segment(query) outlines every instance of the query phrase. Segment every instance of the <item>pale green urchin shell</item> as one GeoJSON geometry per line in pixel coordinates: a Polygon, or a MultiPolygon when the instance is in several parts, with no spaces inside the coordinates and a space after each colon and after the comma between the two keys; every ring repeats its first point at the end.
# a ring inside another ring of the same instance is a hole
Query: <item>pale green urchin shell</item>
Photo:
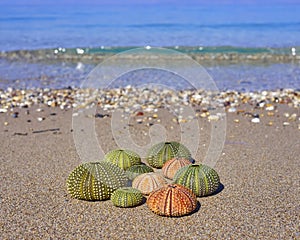
{"type": "Polygon", "coordinates": [[[126,174],[129,179],[132,180],[139,175],[143,174],[144,173],[153,172],[153,169],[150,167],[144,164],[140,164],[138,165],[134,165],[130,167],[126,170],[126,174]]]}
{"type": "Polygon", "coordinates": [[[145,173],[138,176],[134,179],[131,186],[139,190],[144,194],[147,195],[153,191],[154,190],[161,187],[167,183],[166,179],[161,175],[158,173],[152,172],[148,172],[150,173],[145,173]]]}
{"type": "Polygon", "coordinates": [[[163,142],[156,144],[149,149],[147,157],[147,161],[150,166],[157,168],[162,168],[165,162],[166,162],[171,159],[176,157],[179,158],[184,158],[189,159],[191,158],[191,154],[189,150],[183,145],[177,142],[171,141],[173,142],[163,142]]]}
{"type": "Polygon", "coordinates": [[[111,196],[111,200],[113,204],[114,205],[118,207],[133,207],[142,204],[143,200],[143,194],[137,189],[130,187],[122,187],[124,188],[120,188],[113,192],[111,196]]]}
{"type": "Polygon", "coordinates": [[[104,200],[109,199],[112,193],[117,189],[121,187],[127,186],[128,182],[125,172],[113,163],[101,161],[102,162],[94,162],[84,163],[75,168],[70,174],[67,179],[67,189],[72,197],[78,199],[95,201],[96,200],[104,200]]]}
{"type": "Polygon", "coordinates": [[[181,168],[177,171],[174,177],[174,183],[179,184],[188,188],[192,190],[198,197],[205,196],[209,195],[213,193],[218,189],[220,184],[220,180],[218,175],[216,171],[212,168],[208,166],[201,164],[191,164],[193,165],[188,165],[181,168]]]}
{"type": "Polygon", "coordinates": [[[104,158],[105,158],[105,160],[113,163],[117,165],[124,170],[125,170],[134,165],[140,164],[141,163],[141,159],[139,155],[138,154],[134,152],[129,150],[117,149],[118,150],[113,150],[107,153],[104,158]]]}

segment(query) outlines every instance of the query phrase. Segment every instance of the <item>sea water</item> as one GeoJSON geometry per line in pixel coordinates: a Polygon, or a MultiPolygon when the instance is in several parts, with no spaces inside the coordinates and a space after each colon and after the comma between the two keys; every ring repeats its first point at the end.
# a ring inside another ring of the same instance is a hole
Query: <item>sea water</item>
{"type": "MultiPolygon", "coordinates": [[[[187,54],[191,48],[198,54],[204,53],[214,55],[233,52],[237,54],[282,54],[295,56],[299,55],[300,35],[300,4],[295,1],[268,1],[264,4],[259,1],[251,1],[239,3],[216,1],[194,1],[190,4],[183,4],[178,1],[141,3],[137,1],[111,3],[103,1],[97,3],[61,0],[63,1],[46,1],[42,3],[35,1],[28,1],[25,5],[23,1],[0,2],[0,51],[7,52],[18,50],[59,49],[74,49],[87,47],[92,54],[102,48],[101,54],[106,54],[105,50],[118,53],[123,49],[148,46],[157,47],[169,47],[187,54]]],[[[270,64],[253,63],[232,63],[210,66],[205,66],[207,71],[213,78],[220,89],[255,90],[281,88],[300,88],[300,70],[299,59],[291,62],[278,62],[270,64]]],[[[24,88],[33,87],[56,87],[79,86],[88,73],[95,67],[96,63],[66,62],[49,63],[45,62],[32,62],[17,60],[10,60],[2,56],[0,60],[0,88],[5,88],[9,86],[24,88]]]]}

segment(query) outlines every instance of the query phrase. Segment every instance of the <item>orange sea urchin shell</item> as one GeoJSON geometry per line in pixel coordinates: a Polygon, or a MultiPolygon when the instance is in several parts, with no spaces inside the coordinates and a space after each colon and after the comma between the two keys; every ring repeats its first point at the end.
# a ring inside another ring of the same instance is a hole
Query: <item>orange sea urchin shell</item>
{"type": "Polygon", "coordinates": [[[143,194],[147,195],[153,191],[161,187],[166,184],[167,184],[167,182],[160,174],[153,172],[149,172],[151,173],[145,173],[138,176],[134,179],[132,183],[132,187],[137,189],[141,191],[143,194]]]}
{"type": "Polygon", "coordinates": [[[186,215],[192,212],[196,209],[197,205],[197,199],[195,194],[189,189],[180,185],[176,184],[169,184],[165,186],[152,192],[149,196],[147,200],[147,204],[151,211],[159,215],[163,216],[176,217],[186,215]]]}
{"type": "Polygon", "coordinates": [[[173,179],[174,176],[177,171],[181,168],[187,165],[192,164],[190,161],[190,160],[183,158],[176,158],[178,157],[169,160],[163,165],[162,170],[164,176],[170,179],[173,179]]]}

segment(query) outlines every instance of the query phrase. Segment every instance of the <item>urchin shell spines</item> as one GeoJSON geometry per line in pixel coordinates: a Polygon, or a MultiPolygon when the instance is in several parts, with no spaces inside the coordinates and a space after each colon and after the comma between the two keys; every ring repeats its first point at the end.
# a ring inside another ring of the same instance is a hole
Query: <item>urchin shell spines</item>
{"type": "Polygon", "coordinates": [[[75,168],[70,174],[67,179],[67,189],[69,193],[72,197],[77,199],[94,201],[99,200],[104,200],[109,199],[112,193],[118,188],[126,186],[128,182],[127,178],[124,171],[112,163],[108,162],[100,161],[102,162],[94,162],[84,163],[75,168]]]}
{"type": "Polygon", "coordinates": [[[163,142],[156,144],[149,149],[147,157],[148,164],[153,167],[158,168],[162,168],[165,162],[171,159],[176,157],[181,158],[185,158],[189,159],[191,158],[191,154],[189,150],[183,145],[177,142],[171,141],[173,142],[163,142]]]}
{"type": "Polygon", "coordinates": [[[197,199],[195,194],[189,189],[183,186],[176,184],[168,184],[163,187],[152,192],[149,196],[147,200],[147,204],[151,211],[157,214],[162,216],[175,217],[183,216],[193,212],[197,206],[197,199]]]}
{"type": "Polygon", "coordinates": [[[111,200],[114,205],[118,207],[124,207],[122,208],[129,207],[133,207],[142,204],[143,200],[143,194],[137,189],[130,187],[122,187],[113,192],[111,196],[111,200]]]}
{"type": "Polygon", "coordinates": [[[188,165],[183,167],[177,171],[174,177],[174,183],[179,184],[191,189],[198,197],[205,196],[212,194],[217,191],[220,185],[220,181],[218,173],[212,168],[208,166],[201,164],[191,164],[193,165],[188,165]]]}
{"type": "Polygon", "coordinates": [[[153,169],[150,167],[144,164],[140,164],[138,165],[134,165],[130,167],[126,170],[126,174],[129,179],[132,180],[139,175],[144,174],[142,173],[146,173],[153,172],[153,169]]]}
{"type": "Polygon", "coordinates": [[[134,165],[140,164],[141,163],[141,159],[139,155],[136,153],[130,150],[118,149],[108,152],[105,156],[105,160],[113,163],[117,165],[122,169],[125,170],[134,165]]]}

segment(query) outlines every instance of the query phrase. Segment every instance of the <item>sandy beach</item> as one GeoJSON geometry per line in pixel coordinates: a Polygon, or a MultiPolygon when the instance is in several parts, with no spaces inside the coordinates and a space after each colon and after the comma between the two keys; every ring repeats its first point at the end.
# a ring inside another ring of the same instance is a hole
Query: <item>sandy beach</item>
{"type": "MultiPolygon", "coordinates": [[[[1,239],[172,239],[300,239],[300,207],[299,202],[300,176],[299,169],[300,143],[299,108],[287,103],[272,103],[273,111],[266,111],[265,107],[259,108],[248,103],[240,103],[235,107],[236,111],[226,109],[226,138],[221,155],[214,168],[218,171],[221,181],[224,186],[222,191],[212,196],[199,198],[200,208],[196,213],[180,218],[170,218],[157,216],[149,210],[146,204],[133,208],[125,209],[113,207],[111,201],[89,202],[72,199],[66,190],[66,179],[71,171],[81,163],[74,144],[72,124],[73,113],[72,109],[62,109],[58,106],[48,107],[42,104],[33,104],[27,108],[16,108],[0,113],[1,154],[0,158],[1,180],[0,196],[1,216],[0,221],[1,239]],[[259,124],[251,120],[259,113],[259,124]]],[[[112,137],[111,128],[111,114],[95,117],[95,127],[101,146],[105,152],[116,148],[116,144],[112,137]]],[[[210,129],[213,119],[199,116],[200,132],[203,137],[199,144],[200,151],[195,158],[197,162],[201,162],[207,148],[205,142],[210,135],[210,129]]],[[[131,121],[132,137],[144,144],[149,141],[147,119],[141,123],[137,121],[137,116],[133,115],[131,121]]],[[[164,109],[158,109],[156,120],[171,121],[167,126],[168,140],[178,140],[180,132],[178,130],[179,122],[171,122],[172,118],[164,109]]],[[[154,113],[143,113],[146,118],[154,113]]],[[[98,112],[104,111],[99,107],[98,112]]]]}

